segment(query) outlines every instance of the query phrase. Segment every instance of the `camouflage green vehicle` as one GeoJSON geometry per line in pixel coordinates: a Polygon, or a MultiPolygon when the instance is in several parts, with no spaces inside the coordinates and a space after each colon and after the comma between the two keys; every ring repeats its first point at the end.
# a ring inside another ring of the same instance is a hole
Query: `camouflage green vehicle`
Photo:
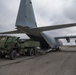
{"type": "Polygon", "coordinates": [[[38,54],[37,53],[37,47],[39,46],[39,42],[30,40],[22,40],[18,38],[20,37],[8,36],[1,36],[0,39],[0,57],[6,57],[4,56],[9,55],[10,59],[15,59],[17,56],[17,54],[24,55],[29,55],[30,56],[38,54]]]}

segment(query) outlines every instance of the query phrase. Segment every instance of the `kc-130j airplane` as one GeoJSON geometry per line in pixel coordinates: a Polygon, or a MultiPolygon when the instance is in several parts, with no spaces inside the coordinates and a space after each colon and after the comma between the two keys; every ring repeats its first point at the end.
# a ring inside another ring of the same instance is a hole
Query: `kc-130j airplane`
{"type": "Polygon", "coordinates": [[[32,39],[40,42],[40,45],[41,49],[48,49],[50,46],[53,50],[54,49],[58,50],[61,45],[62,47],[62,42],[58,39],[63,38],[67,38],[65,37],[58,37],[60,38],[56,37],[58,38],[54,37],[49,37],[51,36],[48,36],[52,34],[47,35],[47,33],[44,33],[49,30],[53,30],[63,28],[69,27],[76,26],[76,23],[69,24],[57,25],[51,26],[41,27],[37,27],[37,24],[36,23],[34,14],[31,0],[21,0],[21,1],[18,14],[16,22],[16,30],[15,31],[5,32],[1,33],[4,34],[12,34],[25,33],[32,39]]]}

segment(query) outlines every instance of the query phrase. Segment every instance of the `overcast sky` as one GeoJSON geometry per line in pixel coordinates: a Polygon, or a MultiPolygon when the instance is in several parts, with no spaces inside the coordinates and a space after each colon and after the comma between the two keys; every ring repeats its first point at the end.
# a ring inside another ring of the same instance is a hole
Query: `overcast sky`
{"type": "MultiPolygon", "coordinates": [[[[37,23],[37,25],[38,27],[43,26],[56,25],[61,24],[72,23],[76,23],[76,0],[32,0],[33,4],[34,11],[37,23]]],[[[0,32],[3,31],[7,31],[15,29],[15,23],[17,15],[20,2],[20,0],[0,0],[0,32]]],[[[61,36],[72,35],[76,35],[76,27],[71,27],[73,28],[68,28],[56,30],[51,31],[47,32],[50,33],[52,37],[53,36],[61,36]]],[[[73,42],[72,44],[74,44],[73,42]]],[[[65,42],[66,44],[66,41],[65,42]]]]}

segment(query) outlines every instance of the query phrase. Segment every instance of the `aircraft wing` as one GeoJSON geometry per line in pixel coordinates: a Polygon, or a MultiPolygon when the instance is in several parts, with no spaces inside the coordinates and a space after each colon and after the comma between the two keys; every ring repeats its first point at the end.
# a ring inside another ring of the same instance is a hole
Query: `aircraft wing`
{"type": "Polygon", "coordinates": [[[55,39],[66,39],[68,43],[70,42],[70,38],[76,38],[76,35],[72,35],[74,36],[67,36],[55,37],[55,39]]]}
{"type": "Polygon", "coordinates": [[[72,38],[76,38],[76,35],[72,35],[74,36],[67,36],[55,37],[55,39],[61,39],[72,38]]]}
{"type": "Polygon", "coordinates": [[[44,27],[40,27],[32,29],[34,31],[40,32],[45,31],[58,29],[70,27],[76,26],[76,23],[71,23],[73,24],[69,24],[57,25],[44,27]]]}
{"type": "Polygon", "coordinates": [[[1,34],[17,34],[20,33],[18,34],[22,33],[22,32],[18,30],[16,30],[12,31],[4,32],[0,33],[1,34]]]}

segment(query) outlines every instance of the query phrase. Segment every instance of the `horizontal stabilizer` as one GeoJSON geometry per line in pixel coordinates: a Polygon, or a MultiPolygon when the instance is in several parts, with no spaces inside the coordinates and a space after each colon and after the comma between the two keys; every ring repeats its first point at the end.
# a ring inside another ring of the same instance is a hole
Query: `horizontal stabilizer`
{"type": "Polygon", "coordinates": [[[0,33],[1,34],[19,34],[23,32],[16,30],[12,31],[4,32],[0,33]]]}
{"type": "Polygon", "coordinates": [[[45,27],[33,28],[33,31],[41,32],[44,31],[53,30],[63,28],[71,27],[76,26],[76,23],[71,23],[73,24],[69,24],[57,25],[45,27]]]}

